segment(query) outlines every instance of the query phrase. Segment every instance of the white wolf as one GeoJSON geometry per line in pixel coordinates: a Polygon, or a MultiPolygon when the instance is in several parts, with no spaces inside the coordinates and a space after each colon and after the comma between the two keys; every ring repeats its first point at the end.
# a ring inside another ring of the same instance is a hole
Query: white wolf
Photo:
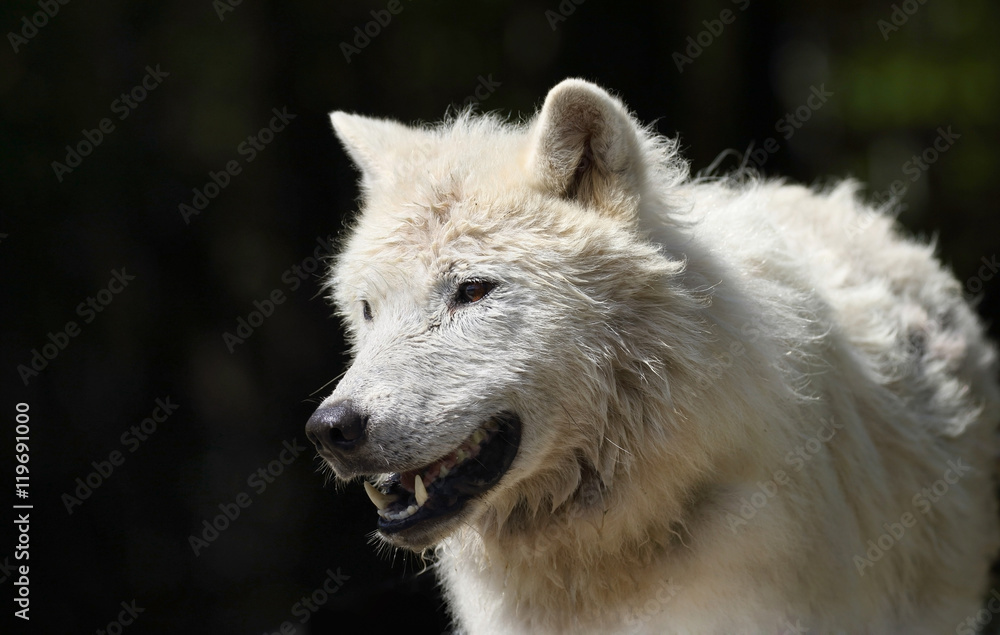
{"type": "Polygon", "coordinates": [[[392,546],[436,552],[435,565],[457,626],[468,633],[945,633],[957,629],[980,609],[999,536],[992,475],[1000,396],[995,355],[955,279],[935,260],[930,247],[900,238],[890,218],[860,202],[849,181],[827,191],[752,179],[691,179],[674,143],[639,125],[619,100],[589,82],[568,79],[552,89],[538,115],[523,125],[463,113],[438,126],[418,127],[337,112],[332,125],[362,173],[363,207],[328,280],[352,342],[353,364],[307,425],[307,433],[339,479],[361,478],[378,510],[378,535],[392,546]]]}

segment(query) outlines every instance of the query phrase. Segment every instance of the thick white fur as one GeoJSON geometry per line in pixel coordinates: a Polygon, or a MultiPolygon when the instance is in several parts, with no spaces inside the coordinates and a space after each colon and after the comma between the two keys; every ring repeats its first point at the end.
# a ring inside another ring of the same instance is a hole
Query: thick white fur
{"type": "Polygon", "coordinates": [[[355,361],[330,399],[351,398],[370,413],[371,446],[387,472],[416,468],[442,456],[491,415],[503,409],[517,411],[525,425],[519,455],[502,482],[456,522],[397,544],[414,549],[436,546],[436,568],[458,626],[469,633],[945,633],[979,609],[999,540],[992,476],[1000,399],[995,354],[956,282],[925,246],[900,237],[890,218],[860,202],[850,181],[825,191],[754,179],[691,179],[672,143],[639,126],[618,100],[589,82],[568,79],[551,90],[538,116],[520,126],[464,113],[436,127],[417,128],[341,113],[332,116],[335,129],[363,173],[363,208],[329,281],[353,342],[355,361]],[[488,278],[500,284],[485,300],[457,310],[447,304],[456,284],[467,278],[488,278]],[[905,533],[879,555],[870,546],[902,526],[905,533]],[[361,300],[370,302],[375,319],[363,320],[361,300]],[[938,497],[920,493],[938,482],[938,497]]]}

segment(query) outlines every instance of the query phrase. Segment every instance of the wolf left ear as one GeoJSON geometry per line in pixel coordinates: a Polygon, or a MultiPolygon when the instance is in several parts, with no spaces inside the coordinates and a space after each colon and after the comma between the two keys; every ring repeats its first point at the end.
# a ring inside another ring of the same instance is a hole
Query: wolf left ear
{"type": "Polygon", "coordinates": [[[545,190],[605,211],[625,213],[634,206],[629,203],[638,195],[644,174],[639,129],[621,102],[596,85],[579,79],[567,79],[555,86],[548,94],[542,109],[532,127],[528,164],[529,171],[545,190]]]}
{"type": "Polygon", "coordinates": [[[368,186],[377,181],[391,177],[397,163],[404,160],[428,137],[427,132],[394,121],[350,114],[337,110],[330,115],[332,125],[343,146],[362,173],[362,184],[368,186]]]}

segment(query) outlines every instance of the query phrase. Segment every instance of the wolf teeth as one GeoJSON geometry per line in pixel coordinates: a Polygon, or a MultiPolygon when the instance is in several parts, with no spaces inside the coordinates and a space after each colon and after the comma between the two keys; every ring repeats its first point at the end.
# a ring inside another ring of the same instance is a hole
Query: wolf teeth
{"type": "Polygon", "coordinates": [[[364,481],[365,491],[371,500],[379,510],[384,510],[392,503],[398,500],[398,496],[384,494],[373,485],[367,481],[364,481]]]}
{"type": "Polygon", "coordinates": [[[428,499],[428,494],[423,483],[421,475],[415,476],[414,484],[415,496],[418,506],[422,506],[428,499]]]}
{"type": "Polygon", "coordinates": [[[407,518],[413,515],[420,508],[415,505],[410,505],[404,510],[393,512],[387,510],[381,509],[378,511],[378,515],[389,520],[399,520],[407,518]]]}
{"type": "MultiPolygon", "coordinates": [[[[369,497],[376,506],[380,517],[390,520],[399,520],[407,518],[415,513],[427,502],[429,496],[423,477],[418,474],[414,476],[413,487],[416,504],[409,505],[406,509],[395,511],[388,511],[389,505],[399,500],[399,496],[385,494],[369,482],[364,481],[365,489],[369,497]]],[[[464,445],[455,451],[453,461],[450,467],[444,463],[440,465],[436,478],[442,478],[446,476],[460,464],[476,455],[484,441],[490,436],[491,430],[481,428],[475,431],[464,445]]]]}

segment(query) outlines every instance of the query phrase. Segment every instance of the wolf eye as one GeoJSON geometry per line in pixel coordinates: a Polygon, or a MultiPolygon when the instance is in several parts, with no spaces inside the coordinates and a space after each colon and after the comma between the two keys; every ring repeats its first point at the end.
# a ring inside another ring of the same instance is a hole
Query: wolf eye
{"type": "Polygon", "coordinates": [[[373,318],[371,307],[368,301],[362,300],[362,306],[363,318],[367,321],[371,321],[373,318]]]}
{"type": "Polygon", "coordinates": [[[492,282],[481,280],[474,280],[461,283],[458,288],[455,301],[459,304],[471,304],[480,301],[490,293],[496,285],[492,282]]]}

